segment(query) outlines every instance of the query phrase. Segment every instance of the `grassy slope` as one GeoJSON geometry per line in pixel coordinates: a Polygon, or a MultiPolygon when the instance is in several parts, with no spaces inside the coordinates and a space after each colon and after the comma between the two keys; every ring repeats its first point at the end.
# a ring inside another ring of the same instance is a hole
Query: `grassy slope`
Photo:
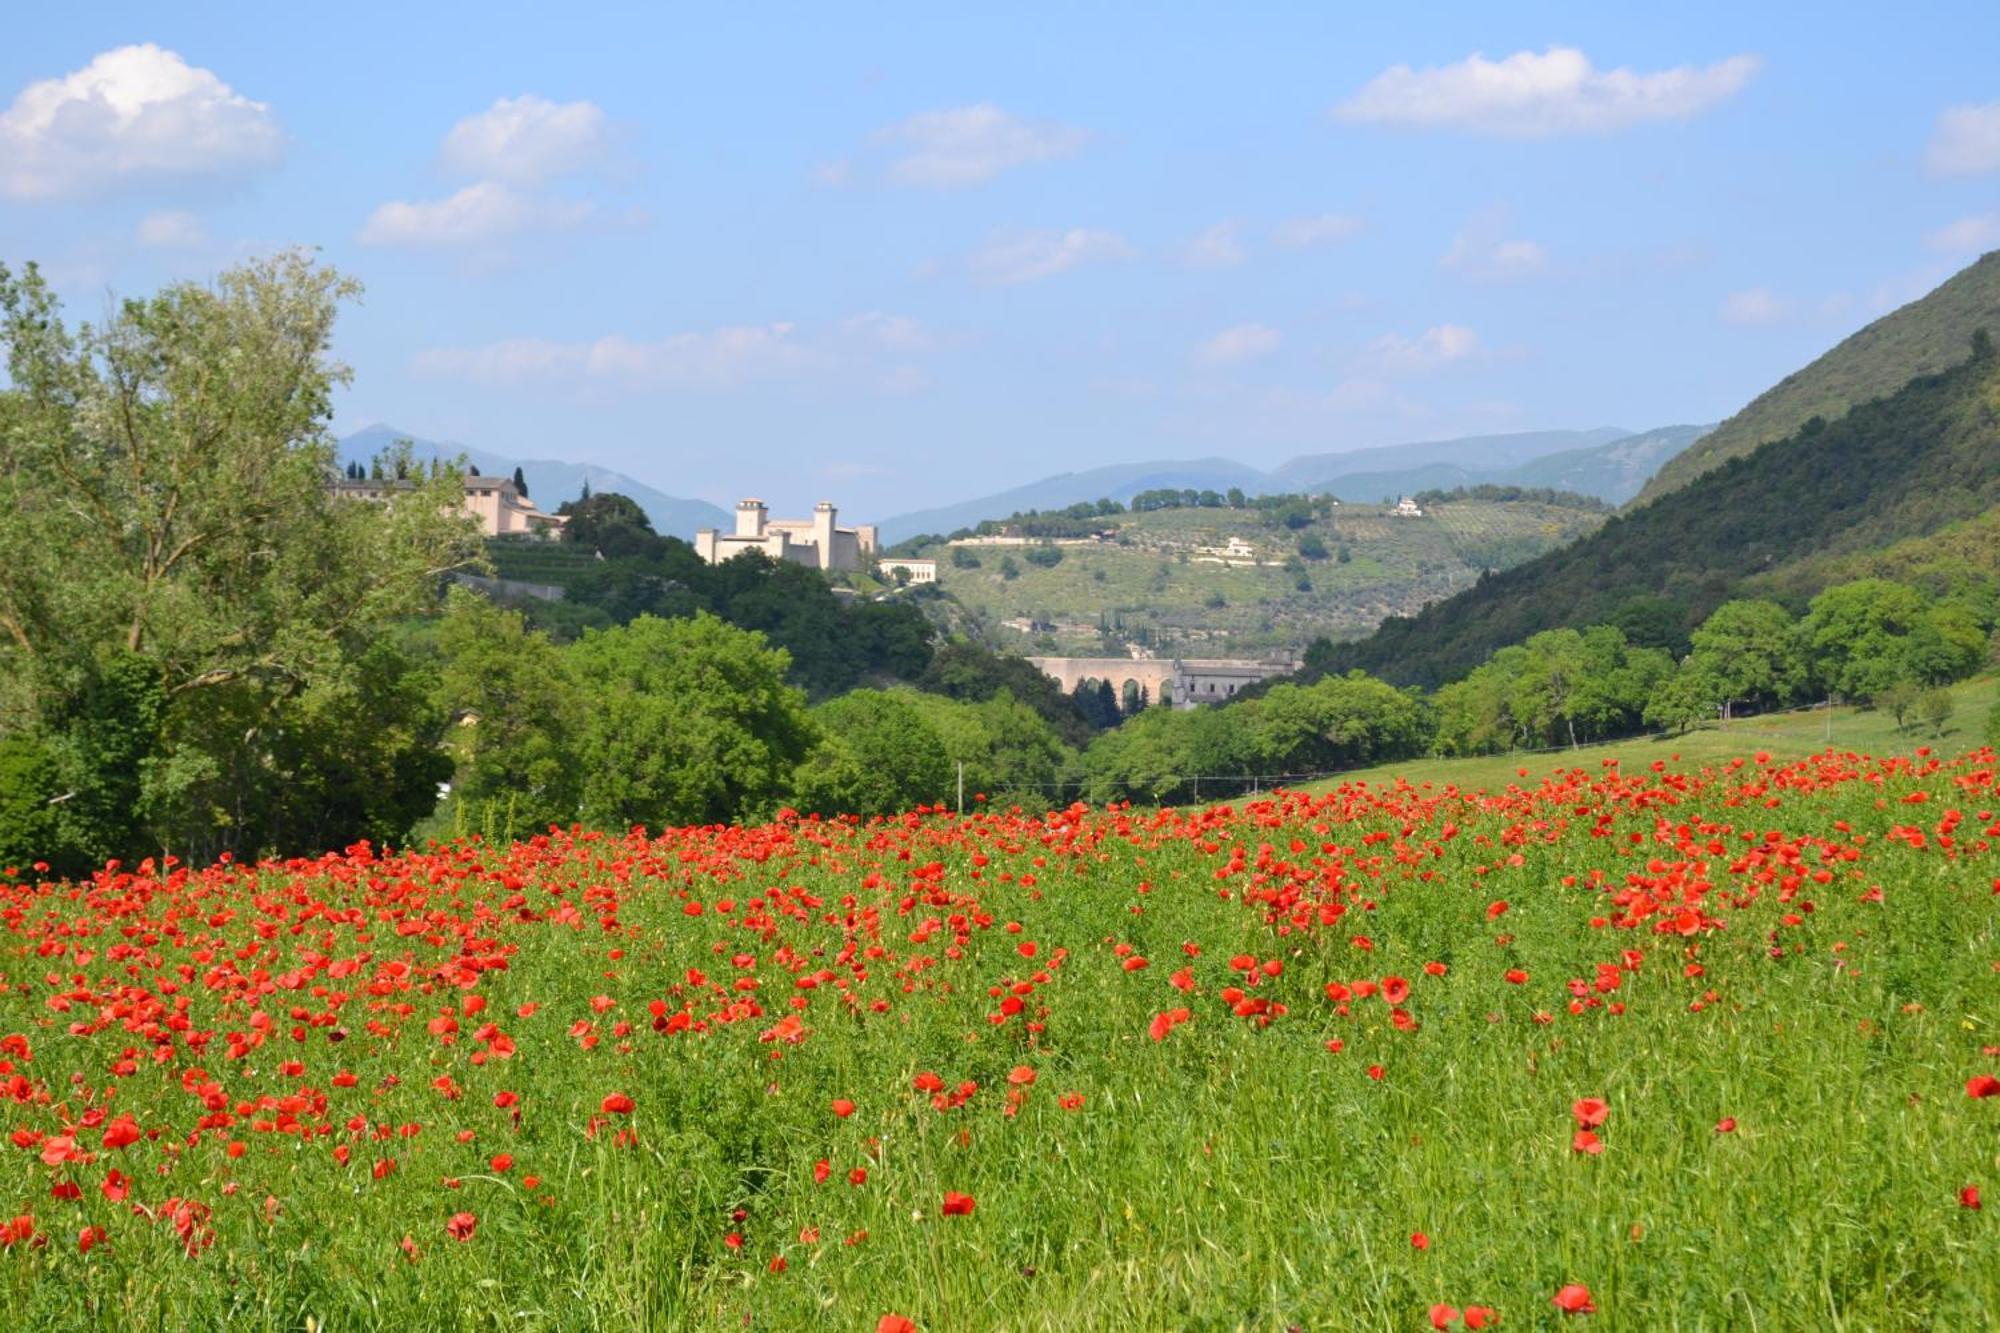
{"type": "Polygon", "coordinates": [[[1789,436],[1813,416],[1835,419],[1857,404],[1888,394],[1918,375],[1934,373],[1960,360],[1973,330],[1985,326],[2000,337],[2000,251],[1986,255],[1929,294],[1873,322],[1818,359],[1771,387],[1715,430],[1669,462],[1647,483],[1635,503],[1643,503],[1683,486],[1702,473],[1768,442],[1789,436]]]}
{"type": "Polygon", "coordinates": [[[1300,534],[1264,525],[1254,511],[1171,510],[1126,516],[1120,525],[1130,544],[1064,548],[1064,561],[1046,570],[1027,563],[1017,548],[975,548],[981,569],[955,569],[943,548],[924,552],[941,559],[941,585],[993,629],[996,642],[1017,650],[1030,650],[1037,637],[999,624],[1021,616],[1058,623],[1053,640],[1061,651],[1083,654],[1100,652],[1099,619],[1110,614],[1126,636],[1149,629],[1180,650],[1205,656],[1300,646],[1315,636],[1364,633],[1386,615],[1405,612],[1470,585],[1482,568],[1511,566],[1583,534],[1602,521],[1599,513],[1535,504],[1460,503],[1441,507],[1422,520],[1388,518],[1377,505],[1345,505],[1331,522],[1312,526],[1332,551],[1346,544],[1353,559],[1308,562],[1311,592],[1296,589],[1297,575],[1275,565],[1244,569],[1180,559],[1198,546],[1222,546],[1233,535],[1253,543],[1259,560],[1281,560],[1296,551],[1300,534]],[[999,574],[1000,559],[1010,553],[1022,573],[1010,582],[999,574]],[[1226,605],[1207,605],[1219,593],[1226,605]]]}
{"type": "Polygon", "coordinates": [[[1556,753],[1399,761],[1310,784],[1306,790],[1322,790],[1355,780],[1389,784],[1401,779],[1411,783],[1497,791],[1515,784],[1532,785],[1550,772],[1582,766],[1593,770],[1612,760],[1627,772],[1660,760],[1689,772],[1763,750],[1781,761],[1821,753],[1830,743],[1836,750],[1878,755],[1906,754],[1925,744],[1953,754],[1978,745],[1988,712],[2000,696],[2000,679],[1989,677],[1953,687],[1956,710],[1941,738],[1913,724],[1901,732],[1887,713],[1844,706],[1833,708],[1831,720],[1823,709],[1740,719],[1727,725],[1710,725],[1670,739],[1639,738],[1556,753]]]}

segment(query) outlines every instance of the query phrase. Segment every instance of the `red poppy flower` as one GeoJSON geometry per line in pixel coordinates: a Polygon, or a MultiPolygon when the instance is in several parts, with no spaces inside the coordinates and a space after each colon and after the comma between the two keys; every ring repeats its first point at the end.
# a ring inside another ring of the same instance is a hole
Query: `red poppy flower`
{"type": "Polygon", "coordinates": [[[1980,1190],[1976,1185],[1965,1185],[1958,1193],[1958,1201],[1962,1207],[1972,1210],[1979,1210],[1982,1206],[1980,1190]]]}
{"type": "Polygon", "coordinates": [[[1990,1074],[1981,1074],[1969,1079],[1965,1085],[1967,1094],[1974,1098],[1986,1098],[2000,1096],[2000,1078],[1990,1074]]]}
{"type": "Polygon", "coordinates": [[[1603,1125],[1608,1118],[1610,1106],[1601,1099],[1592,1097],[1579,1099],[1573,1103],[1572,1113],[1579,1126],[1585,1128],[1593,1128],[1603,1125]]]}
{"type": "Polygon", "coordinates": [[[1456,1307],[1438,1302],[1430,1307],[1428,1314],[1431,1327],[1436,1330],[1445,1329],[1459,1320],[1460,1312],[1456,1307]]]}
{"type": "Polygon", "coordinates": [[[976,1206],[974,1197],[961,1193],[948,1191],[944,1194],[941,1211],[944,1216],[969,1216],[976,1206]]]}
{"type": "Polygon", "coordinates": [[[1715,1131],[1719,1134],[1733,1133],[1737,1127],[1737,1120],[1732,1116],[1725,1116],[1715,1124],[1715,1131]]]}
{"type": "Polygon", "coordinates": [[[1597,1155],[1603,1153],[1604,1145],[1600,1138],[1591,1129],[1579,1129],[1573,1137],[1572,1146],[1574,1152],[1592,1155],[1597,1155]]]}
{"type": "Polygon", "coordinates": [[[1469,1306],[1463,1311],[1466,1328],[1474,1330],[1480,1330],[1497,1325],[1500,1317],[1491,1307],[1479,1306],[1469,1306]]]}
{"type": "Polygon", "coordinates": [[[855,1103],[849,1099],[837,1098],[831,1102],[831,1110],[836,1117],[844,1119],[852,1115],[856,1108],[855,1103]]]}
{"type": "Polygon", "coordinates": [[[601,1107],[602,1113],[623,1115],[632,1113],[635,1108],[635,1102],[630,1096],[621,1092],[607,1094],[602,1100],[601,1107]]]}
{"type": "Polygon", "coordinates": [[[1415,1250],[1426,1251],[1430,1248],[1431,1240],[1425,1233],[1419,1231],[1411,1234],[1410,1243],[1415,1250]]]}
{"type": "Polygon", "coordinates": [[[1032,1085],[1036,1081],[1037,1073],[1033,1068],[1025,1065],[1020,1065],[1013,1068],[1007,1076],[1009,1083],[1018,1086],[1032,1085]]]}
{"type": "Polygon", "coordinates": [[[918,1333],[918,1326],[911,1320],[899,1314],[889,1313],[881,1316],[876,1327],[875,1333],[918,1333]]]}
{"type": "Polygon", "coordinates": [[[470,1241],[477,1226],[477,1218],[473,1213],[461,1211],[453,1215],[447,1222],[446,1229],[448,1235],[461,1242],[470,1241]]]}
{"type": "Polygon", "coordinates": [[[1572,1283],[1562,1287],[1552,1299],[1552,1303],[1565,1314],[1591,1314],[1597,1312],[1588,1287],[1582,1284],[1572,1283]]]}

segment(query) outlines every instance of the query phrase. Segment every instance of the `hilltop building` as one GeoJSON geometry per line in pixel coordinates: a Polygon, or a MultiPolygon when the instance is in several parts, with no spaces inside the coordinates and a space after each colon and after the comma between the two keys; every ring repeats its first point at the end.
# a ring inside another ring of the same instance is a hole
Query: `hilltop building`
{"type": "Polygon", "coordinates": [[[1394,507],[1389,512],[1391,516],[1413,518],[1420,518],[1424,516],[1424,511],[1415,501],[1407,496],[1401,496],[1394,507]]]}
{"type": "Polygon", "coordinates": [[[723,534],[712,528],[697,531],[694,544],[697,554],[711,565],[750,551],[761,551],[771,559],[801,564],[827,571],[860,571],[879,548],[875,524],[846,528],[836,526],[836,506],[827,500],[816,504],[812,518],[801,520],[773,520],[761,499],[745,498],[737,504],[734,533],[723,534]]]}
{"type": "MultiPolygon", "coordinates": [[[[479,521],[484,536],[557,538],[568,521],[567,516],[544,513],[507,478],[468,475],[464,479],[464,510],[479,521]]],[[[335,497],[384,503],[400,492],[413,488],[413,483],[405,480],[343,478],[332,483],[335,497]]]]}
{"type": "Polygon", "coordinates": [[[878,567],[883,576],[893,582],[899,573],[907,574],[907,582],[912,585],[933,584],[938,581],[938,563],[935,559],[901,558],[885,558],[878,561],[878,567]]]}

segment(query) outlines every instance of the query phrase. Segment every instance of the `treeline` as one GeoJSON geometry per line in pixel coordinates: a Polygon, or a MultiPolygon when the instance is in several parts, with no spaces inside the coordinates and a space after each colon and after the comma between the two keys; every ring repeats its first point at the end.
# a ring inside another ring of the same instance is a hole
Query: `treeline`
{"type": "Polygon", "coordinates": [[[1365,669],[1393,680],[1433,688],[1464,676],[1496,650],[1551,628],[1617,624],[1634,643],[1683,651],[1692,629],[1751,580],[1772,577],[1796,562],[1862,552],[1944,528],[2000,505],[2000,367],[1990,338],[1980,332],[1966,361],[1949,371],[1917,379],[1887,397],[1855,407],[1836,422],[1813,419],[1796,434],[1724,465],[1650,503],[1611,518],[1592,535],[1529,562],[1483,577],[1476,586],[1409,617],[1392,617],[1367,639],[1323,646],[1312,657],[1322,670],[1365,669]]]}
{"type": "Polygon", "coordinates": [[[562,601],[523,600],[519,606],[531,624],[562,641],[574,640],[586,630],[627,624],[643,614],[670,619],[706,612],[740,628],[755,630],[789,654],[789,680],[817,700],[833,696],[864,682],[916,681],[926,669],[934,649],[935,630],[913,594],[886,601],[837,594],[818,570],[752,553],[710,566],[685,541],[656,534],[643,510],[627,496],[603,491],[558,507],[569,519],[561,540],[573,548],[602,557],[550,576],[565,589],[562,601]]]}
{"type": "Polygon", "coordinates": [[[1596,496],[1552,487],[1527,487],[1508,484],[1480,483],[1448,489],[1433,488],[1418,492],[1412,499],[1422,507],[1466,501],[1497,502],[1523,502],[1595,512],[1610,512],[1617,507],[1596,496]]]}
{"type": "Polygon", "coordinates": [[[1039,792],[1074,765],[1075,751],[1056,725],[1014,694],[988,654],[963,644],[938,657],[932,693],[909,687],[857,690],[814,706],[790,680],[790,655],[759,633],[729,624],[706,611],[669,620],[645,612],[623,626],[588,630],[566,645],[529,626],[520,613],[454,588],[437,632],[442,692],[458,722],[449,741],[454,777],[441,827],[522,834],[575,821],[606,828],[716,823],[767,817],[786,807],[814,813],[886,812],[956,796],[960,764],[970,793],[1039,792]]]}
{"type": "Polygon", "coordinates": [[[1774,602],[1743,598],[1723,603],[1695,629],[1685,656],[1630,643],[1616,625],[1545,631],[1499,651],[1463,679],[1436,691],[1437,752],[1451,756],[1599,741],[1652,728],[1673,732],[1742,711],[1769,711],[1832,698],[1885,708],[1902,724],[1913,715],[1939,727],[1952,711],[1945,686],[1971,675],[2000,656],[2000,584],[1970,577],[1939,598],[1907,584],[1872,578],[1832,587],[1813,599],[1803,618],[1774,602]]]}

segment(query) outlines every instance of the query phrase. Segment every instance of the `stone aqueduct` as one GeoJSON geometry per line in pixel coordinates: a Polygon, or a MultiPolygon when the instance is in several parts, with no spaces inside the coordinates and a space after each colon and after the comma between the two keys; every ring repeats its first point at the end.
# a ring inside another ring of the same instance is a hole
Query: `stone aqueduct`
{"type": "Polygon", "coordinates": [[[1108,681],[1121,698],[1128,683],[1144,690],[1149,701],[1156,704],[1167,698],[1177,708],[1224,701],[1252,683],[1296,671],[1296,663],[1222,659],[1032,656],[1028,660],[1059,683],[1065,693],[1071,693],[1086,680],[1108,681]]]}

